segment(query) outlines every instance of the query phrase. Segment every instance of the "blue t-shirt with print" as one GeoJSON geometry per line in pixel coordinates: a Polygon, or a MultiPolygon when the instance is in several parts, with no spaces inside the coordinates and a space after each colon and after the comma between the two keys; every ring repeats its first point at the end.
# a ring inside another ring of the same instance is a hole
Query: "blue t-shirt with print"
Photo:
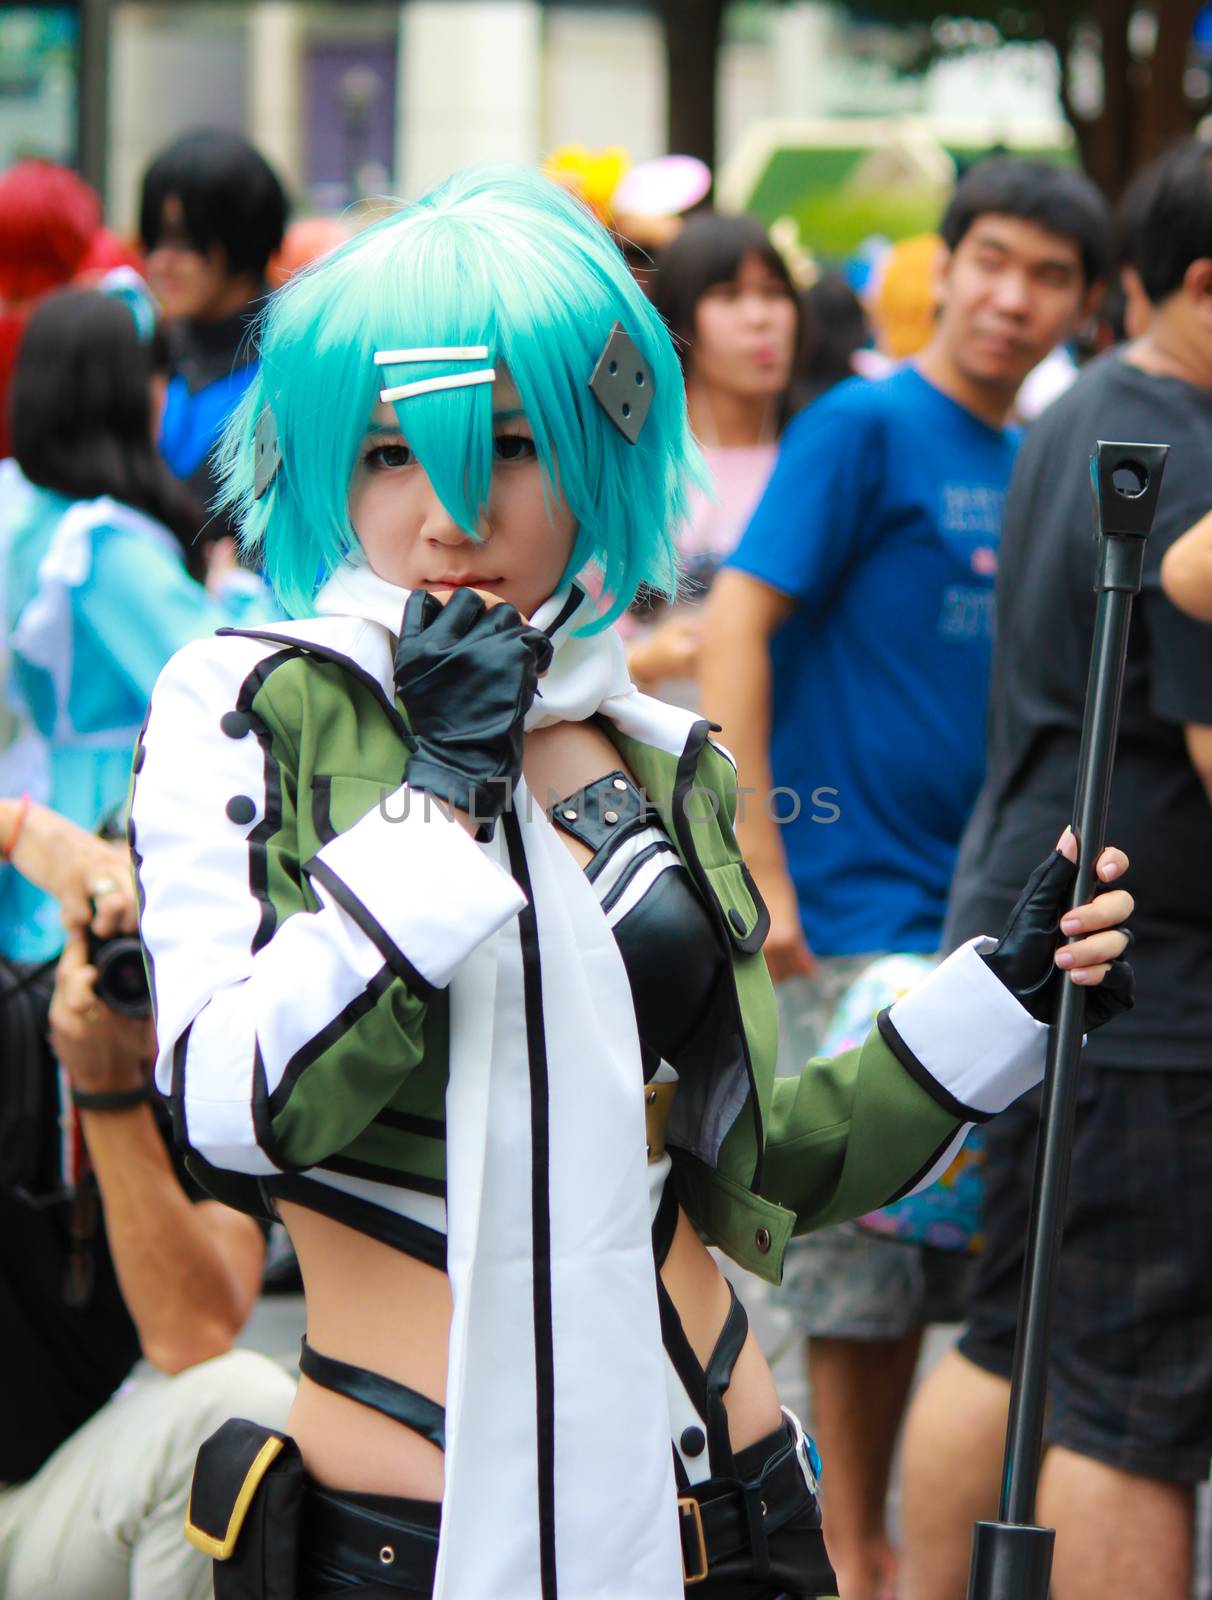
{"type": "Polygon", "coordinates": [[[729,564],[796,600],[796,608],[771,639],[773,809],[783,822],[782,837],[808,943],[821,956],[880,951],[930,952],[938,948],[956,849],[983,776],[997,544],[1018,433],[990,427],[906,366],[882,381],[848,380],[792,421],[766,492],[729,564]]]}

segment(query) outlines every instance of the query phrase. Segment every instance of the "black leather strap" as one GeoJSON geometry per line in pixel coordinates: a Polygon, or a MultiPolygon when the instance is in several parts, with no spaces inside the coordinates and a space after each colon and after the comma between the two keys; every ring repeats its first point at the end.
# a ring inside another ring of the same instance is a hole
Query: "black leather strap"
{"type": "Polygon", "coordinates": [[[439,1504],[359,1495],[330,1490],[309,1482],[304,1493],[300,1555],[302,1596],[333,1592],[334,1585],[370,1595],[401,1593],[407,1596],[430,1595],[434,1584],[441,1512],[439,1504]]]}
{"type": "Polygon", "coordinates": [[[665,1182],[655,1218],[652,1227],[652,1239],[655,1262],[658,1271],[663,1267],[672,1244],[678,1220],[679,1208],[674,1182],[670,1176],[665,1182]]]}
{"type": "Polygon", "coordinates": [[[73,1086],[71,1092],[73,1103],[78,1110],[93,1112],[121,1112],[149,1102],[151,1097],[148,1082],[124,1090],[102,1091],[84,1091],[73,1086]]]}
{"type": "Polygon", "coordinates": [[[444,1450],[444,1408],[420,1393],[387,1377],[318,1353],[304,1338],[301,1342],[299,1367],[302,1374],[318,1385],[386,1415],[444,1450]]]}
{"type": "MultiPolygon", "coordinates": [[[[548,814],[551,821],[597,855],[613,847],[619,839],[656,819],[649,816],[645,798],[630,778],[620,768],[606,774],[549,808],[548,814]]],[[[595,875],[592,861],[586,869],[590,878],[595,875]]]]}
{"type": "Polygon", "coordinates": [[[705,1418],[712,1474],[716,1476],[734,1476],[736,1469],[729,1434],[728,1418],[724,1400],[736,1362],[747,1337],[749,1324],[745,1310],[729,1282],[730,1309],[705,1369],[706,1405],[705,1418]]]}
{"type": "MultiPolygon", "coordinates": [[[[691,1490],[691,1495],[699,1501],[709,1570],[739,1553],[751,1550],[751,1523],[749,1502],[755,1502],[765,1542],[796,1515],[815,1507],[815,1498],[809,1490],[796,1455],[794,1442],[789,1439],[786,1448],[774,1455],[756,1482],[745,1485],[736,1482],[715,1493],[708,1484],[691,1490]]],[[[680,1518],[688,1572],[695,1570],[696,1558],[695,1543],[689,1518],[680,1518]]]]}

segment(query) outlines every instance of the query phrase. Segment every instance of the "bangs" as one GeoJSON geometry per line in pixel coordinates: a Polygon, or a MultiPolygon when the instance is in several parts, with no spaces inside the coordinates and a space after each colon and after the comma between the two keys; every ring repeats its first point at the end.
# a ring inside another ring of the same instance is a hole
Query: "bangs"
{"type": "MultiPolygon", "coordinates": [[[[224,438],[224,500],[241,515],[245,546],[260,553],[269,579],[288,611],[306,612],[327,575],[358,546],[346,510],[351,472],[380,389],[489,368],[512,379],[534,437],[550,508],[562,496],[579,528],[565,579],[593,563],[601,568],[610,605],[603,625],[627,605],[641,584],[671,595],[677,581],[671,534],[686,512],[687,487],[702,480],[702,465],[688,433],[680,370],[667,334],[606,232],[558,187],[537,174],[511,170],[460,175],[417,205],[368,229],[289,284],[271,303],[261,331],[261,369],[224,438]],[[616,321],[633,337],[653,372],[653,405],[636,445],[625,440],[589,391],[588,381],[616,321]],[[260,501],[251,496],[252,428],[267,401],[277,422],[283,460],[271,489],[260,501]],[[375,352],[487,346],[487,357],[374,365],[375,352]]],[[[450,516],[473,538],[482,522],[493,477],[493,383],[413,395],[393,403],[399,426],[450,516]]]]}
{"type": "Polygon", "coordinates": [[[691,218],[659,256],[653,291],[655,306],[678,338],[689,343],[693,340],[696,309],[700,300],[712,289],[735,280],[747,256],[754,256],[796,296],[786,263],[759,222],[749,216],[706,214],[691,218]]]}

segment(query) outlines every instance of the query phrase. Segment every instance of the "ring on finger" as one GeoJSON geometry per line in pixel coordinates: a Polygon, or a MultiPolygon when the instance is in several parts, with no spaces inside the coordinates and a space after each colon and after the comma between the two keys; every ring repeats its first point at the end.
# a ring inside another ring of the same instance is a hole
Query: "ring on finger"
{"type": "Polygon", "coordinates": [[[99,1020],[101,1013],[99,1005],[94,1003],[88,1006],[82,1014],[84,1021],[88,1024],[94,1024],[99,1020]]]}
{"type": "Polygon", "coordinates": [[[103,878],[95,881],[90,887],[90,894],[94,899],[112,893],[118,892],[120,886],[114,878],[103,878]]]}

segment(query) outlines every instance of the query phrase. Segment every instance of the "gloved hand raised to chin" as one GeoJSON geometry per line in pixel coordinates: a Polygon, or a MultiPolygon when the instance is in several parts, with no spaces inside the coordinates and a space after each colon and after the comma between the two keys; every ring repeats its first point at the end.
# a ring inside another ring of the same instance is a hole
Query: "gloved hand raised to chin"
{"type": "MultiPolygon", "coordinates": [[[[1087,1031],[1098,1027],[1135,1003],[1133,971],[1124,954],[1131,942],[1131,933],[1121,925],[1134,909],[1131,896],[1121,889],[1108,890],[1069,913],[1068,904],[1077,873],[1075,841],[1067,829],[1054,853],[1034,869],[995,946],[981,958],[1036,1021],[1053,1023],[1065,968],[1088,990],[1085,1018],[1087,1031]],[[1071,945],[1064,942],[1064,935],[1087,935],[1071,945]]],[[[1127,864],[1121,852],[1109,848],[1099,859],[1098,875],[1105,880],[1122,872],[1127,864]]]]}
{"type": "Polygon", "coordinates": [[[410,786],[430,793],[484,825],[481,831],[490,837],[496,820],[508,807],[521,769],[524,721],[535,695],[539,677],[549,667],[553,648],[545,633],[528,625],[514,607],[504,602],[489,607],[481,595],[465,587],[456,591],[444,606],[432,593],[415,590],[406,602],[394,664],[395,690],[405,710],[416,746],[405,775],[410,786]]]}

